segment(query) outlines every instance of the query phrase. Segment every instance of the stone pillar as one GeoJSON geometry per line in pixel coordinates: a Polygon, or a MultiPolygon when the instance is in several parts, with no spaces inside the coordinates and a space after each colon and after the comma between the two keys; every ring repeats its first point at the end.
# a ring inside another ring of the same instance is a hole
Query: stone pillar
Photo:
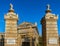
{"type": "Polygon", "coordinates": [[[10,5],[10,9],[8,13],[4,16],[5,22],[5,41],[4,46],[18,46],[18,38],[17,27],[18,15],[17,17],[16,13],[14,13],[13,5],[11,3],[10,5]]]}
{"type": "Polygon", "coordinates": [[[59,38],[58,33],[58,29],[57,24],[58,16],[57,16],[54,14],[52,14],[50,9],[49,8],[50,6],[48,4],[48,8],[47,8],[45,16],[43,17],[41,21],[42,27],[42,32],[43,42],[43,46],[59,46],[59,41],[58,40],[59,38]]]}
{"type": "Polygon", "coordinates": [[[30,38],[30,46],[32,46],[32,38],[30,38]]]}

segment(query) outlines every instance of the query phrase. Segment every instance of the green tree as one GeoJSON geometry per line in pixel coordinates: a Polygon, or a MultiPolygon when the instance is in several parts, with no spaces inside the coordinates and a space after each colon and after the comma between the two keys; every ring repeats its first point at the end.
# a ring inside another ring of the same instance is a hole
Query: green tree
{"type": "Polygon", "coordinates": [[[39,40],[38,38],[39,41],[38,46],[42,46],[42,36],[39,36],[39,40]]]}

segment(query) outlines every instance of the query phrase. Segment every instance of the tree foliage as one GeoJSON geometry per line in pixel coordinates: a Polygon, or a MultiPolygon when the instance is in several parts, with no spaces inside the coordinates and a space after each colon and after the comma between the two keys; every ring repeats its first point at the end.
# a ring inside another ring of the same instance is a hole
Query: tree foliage
{"type": "Polygon", "coordinates": [[[38,38],[39,42],[38,46],[42,46],[42,36],[39,36],[39,40],[38,38]]]}

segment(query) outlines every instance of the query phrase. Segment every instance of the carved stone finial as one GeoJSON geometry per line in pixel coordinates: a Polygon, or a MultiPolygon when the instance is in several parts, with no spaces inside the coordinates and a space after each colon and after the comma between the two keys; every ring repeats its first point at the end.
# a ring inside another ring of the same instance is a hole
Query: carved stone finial
{"type": "Polygon", "coordinates": [[[51,5],[47,4],[47,10],[50,10],[50,6],[51,5]]]}
{"type": "Polygon", "coordinates": [[[36,27],[37,26],[37,22],[35,22],[36,27]]]}
{"type": "Polygon", "coordinates": [[[10,2],[10,9],[13,10],[13,6],[10,2]]]}
{"type": "Polygon", "coordinates": [[[50,13],[51,11],[50,6],[51,5],[47,4],[47,8],[46,13],[50,13]]]}
{"type": "Polygon", "coordinates": [[[14,12],[13,6],[10,2],[10,8],[9,12],[14,12]]]}

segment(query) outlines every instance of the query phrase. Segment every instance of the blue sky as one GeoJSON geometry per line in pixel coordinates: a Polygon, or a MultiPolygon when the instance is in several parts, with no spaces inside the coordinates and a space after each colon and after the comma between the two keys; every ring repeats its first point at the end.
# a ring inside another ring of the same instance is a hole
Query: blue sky
{"type": "Polygon", "coordinates": [[[19,24],[25,21],[28,22],[34,23],[37,22],[38,23],[37,28],[38,26],[38,30],[41,36],[42,31],[41,22],[40,22],[42,17],[45,15],[46,5],[49,4],[50,4],[52,12],[52,13],[57,15],[58,14],[59,15],[58,24],[58,31],[60,35],[60,0],[0,0],[0,32],[4,32],[5,31],[5,27],[4,14],[6,14],[8,11],[10,6],[9,6],[11,2],[14,6],[15,14],[16,12],[19,16],[19,21],[18,22],[19,24]]]}

